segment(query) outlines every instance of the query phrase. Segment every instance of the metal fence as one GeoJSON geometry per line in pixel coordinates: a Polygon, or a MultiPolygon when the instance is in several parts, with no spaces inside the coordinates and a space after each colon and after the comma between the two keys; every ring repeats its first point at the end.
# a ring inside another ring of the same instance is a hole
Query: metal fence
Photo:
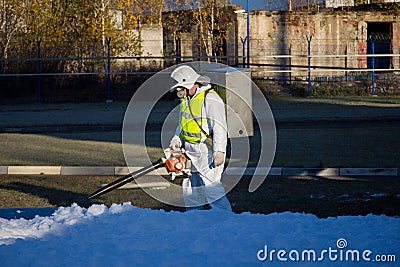
{"type": "MultiPolygon", "coordinates": [[[[236,56],[182,56],[177,54],[170,56],[153,56],[115,57],[111,55],[109,45],[106,55],[95,57],[74,57],[54,58],[44,57],[39,42],[35,50],[31,49],[30,57],[22,58],[0,58],[0,98],[5,99],[21,97],[34,98],[36,102],[49,101],[67,101],[71,100],[84,101],[103,99],[109,100],[116,99],[128,99],[145,80],[155,73],[171,65],[191,61],[216,61],[236,67],[248,67],[245,48],[242,55],[236,56]]],[[[260,55],[251,55],[249,64],[252,71],[252,77],[261,85],[265,85],[263,89],[270,94],[327,95],[350,94],[400,94],[399,88],[400,74],[400,54],[381,53],[388,50],[387,43],[382,44],[371,39],[367,53],[361,55],[353,52],[357,49],[354,44],[323,44],[311,39],[307,42],[296,46],[296,50],[289,44],[283,44],[256,49],[260,55]],[[365,67],[360,67],[360,60],[365,61],[365,67]]]]}

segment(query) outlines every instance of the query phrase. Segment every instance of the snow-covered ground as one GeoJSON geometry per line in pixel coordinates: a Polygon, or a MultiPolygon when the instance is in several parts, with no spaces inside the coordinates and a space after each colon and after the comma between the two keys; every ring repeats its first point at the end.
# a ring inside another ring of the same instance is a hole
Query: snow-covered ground
{"type": "Polygon", "coordinates": [[[140,209],[127,203],[108,207],[101,205],[94,205],[87,209],[74,205],[57,209],[52,216],[43,217],[37,216],[32,219],[0,219],[0,266],[170,266],[332,266],[399,266],[400,258],[400,219],[383,216],[346,216],[334,218],[320,219],[313,215],[288,213],[266,215],[245,213],[238,214],[216,211],[167,212],[147,209],[140,209]]]}

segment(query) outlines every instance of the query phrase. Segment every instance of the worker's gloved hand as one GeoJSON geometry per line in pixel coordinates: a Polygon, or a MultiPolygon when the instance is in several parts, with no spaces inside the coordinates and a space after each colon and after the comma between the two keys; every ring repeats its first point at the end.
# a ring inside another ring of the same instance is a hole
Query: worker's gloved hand
{"type": "Polygon", "coordinates": [[[172,148],[175,152],[175,150],[179,150],[181,148],[182,144],[182,143],[179,137],[175,135],[171,140],[170,144],[170,148],[172,148]]]}
{"type": "Polygon", "coordinates": [[[214,152],[213,157],[214,166],[217,167],[223,164],[225,159],[225,153],[220,151],[216,151],[218,152],[214,152]]]}

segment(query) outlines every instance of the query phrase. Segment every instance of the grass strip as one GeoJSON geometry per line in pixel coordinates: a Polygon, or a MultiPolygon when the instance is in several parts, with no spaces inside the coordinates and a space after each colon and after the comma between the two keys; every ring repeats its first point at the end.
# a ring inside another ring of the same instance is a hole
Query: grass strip
{"type": "MultiPolygon", "coordinates": [[[[375,167],[400,168],[400,127],[366,127],[362,128],[317,128],[295,129],[278,129],[276,151],[273,166],[280,167],[375,167]]],[[[32,134],[0,134],[1,145],[0,166],[16,165],[85,166],[125,166],[125,162],[119,132],[107,133],[65,134],[61,137],[32,134]]],[[[154,161],[162,156],[162,150],[159,146],[158,136],[150,133],[152,145],[147,147],[150,159],[154,161]]],[[[255,137],[250,139],[253,148],[250,152],[250,164],[256,164],[260,148],[255,137]]],[[[147,163],[138,159],[138,166],[143,166],[147,163]]]]}

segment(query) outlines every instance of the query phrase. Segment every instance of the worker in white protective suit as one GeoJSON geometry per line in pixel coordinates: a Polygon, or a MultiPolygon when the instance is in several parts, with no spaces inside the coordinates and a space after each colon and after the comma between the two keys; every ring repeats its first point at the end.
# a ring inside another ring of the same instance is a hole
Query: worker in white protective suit
{"type": "Polygon", "coordinates": [[[202,76],[189,66],[184,65],[177,68],[172,72],[171,76],[177,83],[171,87],[171,90],[177,90],[177,95],[181,98],[179,123],[175,135],[169,144],[172,149],[184,148],[192,163],[192,174],[189,178],[185,178],[182,183],[183,191],[183,198],[187,210],[196,209],[204,209],[204,205],[207,203],[214,209],[221,209],[231,211],[231,206],[226,196],[225,190],[221,182],[221,176],[223,171],[226,154],[227,138],[227,127],[224,103],[217,93],[211,88],[210,79],[206,76],[202,76]]]}

